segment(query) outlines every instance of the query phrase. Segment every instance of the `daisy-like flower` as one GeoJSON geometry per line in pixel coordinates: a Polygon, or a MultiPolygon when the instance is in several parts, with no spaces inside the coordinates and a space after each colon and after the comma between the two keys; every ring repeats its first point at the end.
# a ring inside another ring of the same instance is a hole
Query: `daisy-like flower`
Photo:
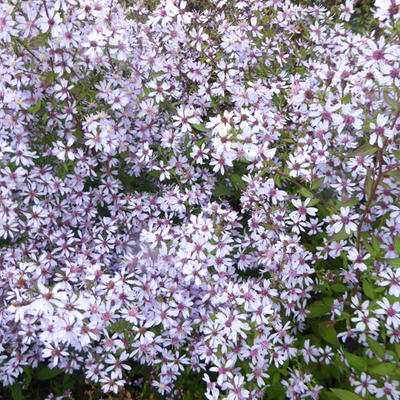
{"type": "Polygon", "coordinates": [[[400,0],[376,0],[375,3],[376,10],[373,16],[381,21],[383,21],[392,17],[397,21],[400,17],[400,0]]]}
{"type": "Polygon", "coordinates": [[[351,319],[352,322],[356,323],[356,330],[360,332],[364,332],[367,330],[374,332],[378,330],[379,326],[379,321],[375,318],[369,316],[369,310],[360,311],[356,310],[356,316],[351,319]]]}
{"type": "Polygon", "coordinates": [[[362,372],[360,377],[360,381],[355,381],[355,390],[354,390],[356,394],[361,394],[364,398],[367,394],[367,392],[372,395],[376,393],[376,388],[375,384],[377,383],[377,380],[372,378],[364,372],[362,372]]]}
{"type": "Polygon", "coordinates": [[[312,216],[316,216],[318,209],[314,207],[307,207],[311,200],[312,199],[308,198],[304,201],[304,203],[299,199],[292,200],[292,204],[298,209],[290,213],[290,217],[293,219],[294,217],[298,217],[302,221],[306,220],[306,216],[308,215],[312,216]]]}
{"type": "Polygon", "coordinates": [[[380,275],[381,280],[376,283],[380,286],[389,286],[389,295],[392,295],[398,297],[400,296],[400,269],[396,269],[395,272],[392,268],[388,268],[380,274],[380,275]]]}
{"type": "Polygon", "coordinates": [[[113,378],[110,376],[104,376],[106,377],[100,379],[100,381],[102,385],[102,389],[105,393],[110,392],[118,393],[119,389],[120,388],[124,386],[125,382],[125,380],[113,378]]]}
{"type": "Polygon", "coordinates": [[[369,128],[373,131],[370,135],[369,143],[372,145],[377,144],[379,148],[383,148],[383,141],[385,138],[392,139],[394,134],[390,128],[386,126],[389,119],[388,115],[378,114],[376,121],[376,123],[371,123],[369,128]]]}
{"type": "Polygon", "coordinates": [[[66,99],[68,95],[69,91],[74,87],[71,85],[70,86],[70,82],[65,79],[60,79],[59,83],[57,83],[54,87],[54,91],[56,92],[55,97],[57,100],[61,100],[62,101],[66,99]]]}
{"type": "Polygon", "coordinates": [[[378,66],[383,65],[387,63],[387,61],[393,61],[397,60],[398,56],[398,47],[388,45],[384,36],[380,36],[379,41],[372,40],[368,40],[367,43],[369,47],[364,51],[365,57],[365,67],[378,66]]]}
{"type": "Polygon", "coordinates": [[[62,19],[59,13],[54,9],[49,9],[48,13],[44,14],[38,19],[36,21],[36,26],[40,29],[42,33],[46,33],[49,29],[51,30],[53,34],[59,31],[60,27],[64,24],[62,24],[62,19]]]}
{"type": "Polygon", "coordinates": [[[317,363],[317,357],[319,356],[320,352],[314,345],[310,345],[310,341],[308,338],[304,343],[303,348],[301,351],[303,357],[306,364],[309,364],[310,361],[315,363],[316,361],[317,363]]]}
{"type": "Polygon", "coordinates": [[[341,207],[340,212],[341,212],[341,216],[334,215],[332,220],[337,221],[333,224],[332,228],[336,233],[340,232],[344,226],[345,231],[347,234],[351,234],[351,232],[355,232],[357,230],[357,226],[354,222],[359,216],[358,214],[354,214],[350,215],[351,208],[349,207],[341,207]]]}
{"type": "Polygon", "coordinates": [[[191,125],[189,124],[195,124],[199,122],[198,118],[194,117],[194,113],[192,109],[188,107],[186,107],[180,106],[177,110],[177,114],[172,117],[174,121],[172,125],[177,128],[181,128],[179,129],[184,133],[186,133],[191,130],[191,125]]]}
{"type": "Polygon", "coordinates": [[[400,398],[400,391],[398,390],[399,386],[399,381],[394,381],[388,380],[384,382],[384,386],[380,388],[377,388],[376,391],[375,395],[378,399],[383,397],[384,395],[387,400],[399,400],[400,398]]]}
{"type": "Polygon", "coordinates": [[[347,258],[355,263],[353,264],[354,268],[359,270],[363,272],[367,270],[367,265],[363,262],[366,260],[370,258],[370,254],[365,254],[364,256],[360,255],[356,248],[353,247],[348,250],[347,258]]]}
{"type": "Polygon", "coordinates": [[[155,97],[156,102],[158,103],[164,100],[165,95],[168,95],[167,91],[169,90],[170,86],[169,84],[165,82],[159,83],[155,80],[154,80],[150,82],[148,86],[151,91],[150,90],[149,96],[151,97],[155,97]]]}
{"type": "Polygon", "coordinates": [[[400,302],[394,302],[392,305],[389,301],[385,296],[381,301],[377,301],[377,305],[381,308],[375,310],[375,314],[384,318],[386,318],[386,324],[394,326],[394,328],[398,328],[400,325],[400,302]]]}
{"type": "Polygon", "coordinates": [[[296,155],[291,154],[290,153],[289,158],[287,165],[289,170],[290,170],[289,175],[292,177],[304,176],[308,176],[311,172],[307,169],[310,165],[310,164],[306,159],[305,155],[296,154],[296,155]]]}
{"type": "Polygon", "coordinates": [[[349,21],[354,11],[354,0],[346,0],[345,4],[342,4],[340,7],[340,13],[341,11],[340,17],[345,21],[349,21]]]}

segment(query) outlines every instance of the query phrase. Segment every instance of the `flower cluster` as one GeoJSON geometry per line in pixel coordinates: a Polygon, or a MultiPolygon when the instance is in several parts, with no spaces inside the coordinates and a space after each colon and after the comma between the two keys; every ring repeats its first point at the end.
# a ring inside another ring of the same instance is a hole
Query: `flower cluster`
{"type": "Polygon", "coordinates": [[[207,399],[241,400],[284,395],[290,399],[318,399],[322,391],[329,397],[330,376],[345,383],[337,390],[390,399],[399,399],[400,327],[400,90],[399,0],[377,1],[375,13],[381,32],[377,35],[354,33],[347,24],[354,12],[354,1],[347,0],[335,16],[321,6],[301,6],[292,1],[207,0],[204,7],[193,7],[186,1],[161,0],[153,12],[141,6],[124,8],[113,0],[32,0],[25,2],[11,0],[0,5],[0,240],[0,380],[6,387],[23,378],[24,368],[45,365],[72,373],[78,370],[105,392],[117,392],[134,377],[130,374],[134,363],[150,365],[155,373],[151,383],[165,398],[179,398],[177,380],[184,371],[201,373],[207,399]]]}

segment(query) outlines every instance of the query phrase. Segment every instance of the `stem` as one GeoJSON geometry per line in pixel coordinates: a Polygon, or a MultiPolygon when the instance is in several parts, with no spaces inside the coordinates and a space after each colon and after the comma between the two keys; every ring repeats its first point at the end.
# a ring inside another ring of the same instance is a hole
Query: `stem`
{"type": "MultiPolygon", "coordinates": [[[[388,143],[388,139],[386,138],[382,148],[378,150],[377,160],[378,164],[378,175],[374,181],[372,185],[371,190],[366,207],[361,217],[360,221],[358,225],[357,230],[356,248],[359,253],[360,250],[360,243],[362,226],[368,213],[373,200],[375,199],[377,189],[380,183],[380,182],[384,175],[383,171],[383,154],[386,147],[388,143]]],[[[400,114],[400,109],[396,114],[394,120],[390,129],[393,129],[400,114]]]]}

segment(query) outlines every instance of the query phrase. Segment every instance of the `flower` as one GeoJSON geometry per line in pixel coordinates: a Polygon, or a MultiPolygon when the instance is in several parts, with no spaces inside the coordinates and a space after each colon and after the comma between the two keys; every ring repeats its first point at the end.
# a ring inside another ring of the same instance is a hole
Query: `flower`
{"type": "Polygon", "coordinates": [[[364,398],[367,394],[367,392],[373,396],[376,392],[376,388],[375,384],[377,383],[377,380],[372,378],[364,372],[362,372],[360,376],[360,381],[354,381],[355,390],[354,388],[354,390],[356,394],[361,394],[364,398]]]}
{"type": "Polygon", "coordinates": [[[345,229],[346,234],[351,234],[351,232],[355,232],[357,230],[357,226],[353,221],[357,219],[359,216],[358,214],[354,214],[350,215],[351,208],[349,207],[341,207],[340,210],[341,215],[339,216],[335,215],[333,216],[334,224],[332,225],[332,229],[337,233],[341,231],[343,227],[345,229]]]}

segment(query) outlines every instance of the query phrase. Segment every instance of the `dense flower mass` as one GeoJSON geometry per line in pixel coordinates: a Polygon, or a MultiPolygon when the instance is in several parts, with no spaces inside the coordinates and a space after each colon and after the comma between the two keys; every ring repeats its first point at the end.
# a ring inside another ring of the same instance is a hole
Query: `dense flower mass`
{"type": "Polygon", "coordinates": [[[165,398],[179,399],[178,377],[191,371],[202,376],[206,399],[225,399],[288,398],[332,399],[353,391],[353,396],[400,399],[400,75],[400,4],[398,0],[376,0],[375,13],[380,31],[364,35],[348,29],[355,3],[347,0],[334,16],[322,6],[301,6],[292,1],[208,0],[198,7],[185,0],[161,0],[153,12],[141,6],[125,7],[113,0],[9,0],[0,4],[0,240],[0,381],[6,386],[23,381],[27,368],[45,365],[72,373],[79,370],[105,393],[118,391],[135,380],[131,370],[135,363],[152,367],[151,385],[165,398]]]}

